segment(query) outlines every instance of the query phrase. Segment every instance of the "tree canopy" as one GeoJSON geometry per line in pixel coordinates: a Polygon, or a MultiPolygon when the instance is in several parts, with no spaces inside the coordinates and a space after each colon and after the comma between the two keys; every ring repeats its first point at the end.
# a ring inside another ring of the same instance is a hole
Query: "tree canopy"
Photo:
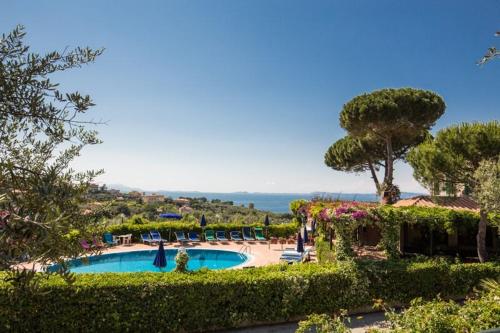
{"type": "Polygon", "coordinates": [[[393,183],[394,161],[406,158],[407,153],[410,148],[420,143],[429,135],[428,131],[445,111],[445,104],[440,96],[430,91],[407,88],[400,89],[384,89],[355,97],[344,106],[340,114],[340,125],[349,132],[347,136],[337,141],[330,147],[325,155],[325,164],[336,170],[351,172],[360,172],[370,170],[373,179],[378,193],[382,195],[382,200],[389,203],[396,201],[399,190],[393,183]],[[385,169],[382,182],[378,179],[377,172],[381,168],[385,169]]]}
{"type": "Polygon", "coordinates": [[[410,151],[407,160],[414,169],[414,177],[426,187],[432,190],[436,183],[443,183],[448,182],[469,187],[473,190],[477,184],[473,175],[484,160],[497,159],[500,154],[500,125],[498,121],[493,121],[486,123],[465,123],[449,127],[438,132],[435,138],[429,139],[410,151]]]}
{"type": "Polygon", "coordinates": [[[97,122],[81,117],[94,104],[89,96],[74,92],[64,92],[51,78],[54,74],[91,63],[101,54],[102,50],[79,48],[62,52],[51,52],[44,55],[32,53],[24,42],[25,33],[22,25],[0,38],[0,208],[1,212],[0,235],[0,269],[13,269],[22,261],[38,261],[42,264],[61,260],[65,257],[78,255],[83,251],[78,242],[80,238],[91,237],[99,214],[82,214],[82,205],[88,184],[100,171],[92,171],[77,173],[70,168],[70,162],[79,155],[84,146],[100,143],[96,132],[87,128],[97,122]]]}
{"type": "Polygon", "coordinates": [[[497,165],[500,154],[500,124],[497,120],[486,123],[465,123],[449,127],[438,132],[435,138],[430,138],[410,151],[407,159],[414,169],[415,178],[422,184],[432,190],[438,185],[449,183],[469,188],[481,207],[481,220],[479,224],[477,239],[478,255],[481,261],[485,261],[487,257],[485,241],[487,218],[487,214],[492,211],[494,207],[499,207],[494,202],[498,196],[498,172],[497,165]]]}

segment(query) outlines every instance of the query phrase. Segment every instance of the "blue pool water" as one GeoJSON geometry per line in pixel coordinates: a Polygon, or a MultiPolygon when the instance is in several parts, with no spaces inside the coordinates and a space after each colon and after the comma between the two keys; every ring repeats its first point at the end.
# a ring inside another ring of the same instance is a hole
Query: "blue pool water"
{"type": "MultiPolygon", "coordinates": [[[[120,253],[106,254],[98,256],[92,256],[85,260],[77,259],[69,261],[69,268],[71,272],[78,273],[93,273],[116,272],[167,272],[172,271],[175,267],[175,257],[178,250],[172,249],[165,250],[167,261],[167,266],[161,270],[153,265],[157,250],[136,251],[120,253]]],[[[246,255],[231,251],[215,250],[193,249],[186,249],[187,253],[190,259],[188,265],[188,270],[198,270],[204,267],[213,270],[225,269],[239,265],[245,262],[248,258],[246,255]]],[[[54,271],[58,269],[57,265],[49,267],[48,271],[54,271]]]]}

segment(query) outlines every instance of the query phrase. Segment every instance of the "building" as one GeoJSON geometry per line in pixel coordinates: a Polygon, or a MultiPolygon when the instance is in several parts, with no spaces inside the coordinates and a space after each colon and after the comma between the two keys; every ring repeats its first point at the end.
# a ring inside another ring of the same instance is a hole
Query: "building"
{"type": "Polygon", "coordinates": [[[190,200],[186,198],[176,198],[178,199],[174,199],[173,201],[176,205],[181,206],[188,205],[190,202],[190,200]]]}
{"type": "MultiPolygon", "coordinates": [[[[477,256],[477,245],[476,241],[477,227],[473,228],[469,228],[458,226],[453,233],[447,233],[446,231],[433,229],[426,225],[404,223],[401,228],[400,235],[400,250],[404,253],[423,253],[428,255],[441,254],[450,255],[473,256],[477,256]]],[[[467,196],[430,196],[423,195],[400,200],[393,205],[395,207],[417,207],[440,208],[462,211],[469,211],[475,213],[479,213],[480,207],[473,199],[467,196]]],[[[499,249],[499,245],[498,232],[495,227],[487,226],[486,245],[489,253],[496,253],[499,249]]]]}
{"type": "Polygon", "coordinates": [[[400,200],[392,205],[395,207],[407,207],[411,206],[424,207],[437,207],[458,210],[466,210],[475,212],[479,213],[480,207],[474,200],[467,196],[435,196],[422,195],[414,197],[400,200]]]}
{"type": "Polygon", "coordinates": [[[153,193],[153,194],[148,195],[144,194],[141,196],[142,202],[148,204],[146,203],[164,202],[165,200],[165,196],[163,195],[153,193]]]}
{"type": "Polygon", "coordinates": [[[194,209],[186,205],[183,206],[179,208],[179,213],[184,214],[192,214],[194,211],[194,209]]]}

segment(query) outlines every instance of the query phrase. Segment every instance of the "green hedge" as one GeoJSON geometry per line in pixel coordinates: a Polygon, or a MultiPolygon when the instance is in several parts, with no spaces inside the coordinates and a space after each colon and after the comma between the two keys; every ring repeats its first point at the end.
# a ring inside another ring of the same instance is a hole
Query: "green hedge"
{"type": "MultiPolygon", "coordinates": [[[[194,231],[201,232],[202,230],[198,223],[170,222],[152,222],[154,223],[136,224],[129,223],[109,226],[106,230],[114,234],[132,234],[136,241],[140,240],[141,233],[147,233],[150,231],[156,230],[160,232],[163,238],[173,241],[175,240],[174,232],[177,231],[185,231],[183,232],[194,231]]],[[[297,225],[293,223],[286,224],[273,224],[269,226],[269,236],[274,237],[288,237],[294,235],[298,229],[297,225]]],[[[265,227],[261,224],[249,224],[245,225],[241,224],[219,223],[221,224],[208,224],[205,230],[219,230],[227,232],[235,230],[242,232],[241,231],[244,226],[249,227],[265,227]]]]}
{"type": "Polygon", "coordinates": [[[330,313],[343,309],[352,309],[372,305],[374,299],[382,299],[390,303],[408,302],[412,298],[419,296],[431,298],[439,294],[443,297],[465,295],[485,277],[500,278],[500,263],[476,264],[449,264],[432,262],[416,263],[401,261],[367,263],[353,262],[331,265],[306,264],[302,265],[277,265],[253,269],[217,271],[204,271],[186,274],[178,273],[115,273],[79,275],[73,285],[67,285],[58,277],[52,277],[43,284],[39,293],[25,297],[11,291],[6,283],[0,283],[0,331],[30,332],[135,331],[198,332],[256,324],[282,321],[301,318],[310,313],[330,313]]]}

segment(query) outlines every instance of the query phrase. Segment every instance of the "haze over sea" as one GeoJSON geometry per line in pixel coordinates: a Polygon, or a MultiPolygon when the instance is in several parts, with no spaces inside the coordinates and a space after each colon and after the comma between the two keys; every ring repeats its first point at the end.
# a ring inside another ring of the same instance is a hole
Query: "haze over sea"
{"type": "MultiPolygon", "coordinates": [[[[302,194],[298,193],[249,193],[245,192],[223,193],[202,192],[164,191],[157,191],[155,192],[172,198],[185,197],[205,197],[209,200],[215,199],[219,199],[223,201],[233,201],[234,205],[243,205],[248,206],[249,203],[254,203],[255,209],[279,213],[286,213],[290,212],[289,207],[289,203],[294,200],[301,199],[310,199],[318,196],[344,200],[353,200],[367,202],[374,202],[378,201],[378,197],[374,194],[360,193],[325,193],[321,192],[307,193],[302,194]]],[[[400,197],[407,198],[419,194],[417,193],[402,193],[400,197]]],[[[153,193],[148,191],[146,193],[153,193]]]]}

